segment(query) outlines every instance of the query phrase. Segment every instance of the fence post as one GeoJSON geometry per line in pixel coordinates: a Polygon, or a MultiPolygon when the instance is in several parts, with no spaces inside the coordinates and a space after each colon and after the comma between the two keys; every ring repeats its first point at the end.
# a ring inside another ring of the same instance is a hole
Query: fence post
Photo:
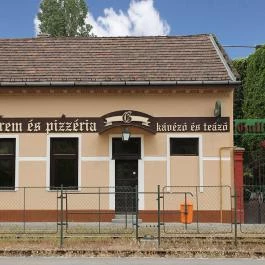
{"type": "Polygon", "coordinates": [[[136,200],[135,198],[136,202],[136,218],[135,222],[136,228],[136,239],[138,242],[139,237],[138,236],[138,227],[139,229],[138,222],[138,185],[135,186],[136,200]]]}
{"type": "Polygon", "coordinates": [[[60,195],[61,209],[60,224],[60,248],[63,248],[63,185],[61,185],[60,195]]]}
{"type": "Polygon", "coordinates": [[[23,187],[23,194],[24,198],[23,201],[24,199],[23,208],[23,232],[26,233],[26,187],[23,187]]]}
{"type": "Polygon", "coordinates": [[[185,198],[184,196],[185,200],[184,214],[185,216],[185,230],[187,230],[187,217],[188,213],[187,198],[187,192],[185,192],[185,196],[184,194],[185,198]]]}
{"type": "Polygon", "coordinates": [[[101,189],[99,186],[98,191],[98,197],[99,195],[98,200],[98,231],[100,235],[101,231],[101,189]]]}
{"type": "Polygon", "coordinates": [[[160,216],[161,212],[160,205],[160,185],[158,185],[157,188],[157,193],[158,207],[158,211],[157,215],[158,213],[157,219],[158,217],[158,225],[157,223],[158,231],[158,247],[160,247],[161,239],[161,232],[160,228],[161,229],[160,225],[161,223],[160,216]]]}
{"type": "Polygon", "coordinates": [[[234,197],[234,243],[236,247],[237,245],[237,191],[235,188],[234,197]]]}

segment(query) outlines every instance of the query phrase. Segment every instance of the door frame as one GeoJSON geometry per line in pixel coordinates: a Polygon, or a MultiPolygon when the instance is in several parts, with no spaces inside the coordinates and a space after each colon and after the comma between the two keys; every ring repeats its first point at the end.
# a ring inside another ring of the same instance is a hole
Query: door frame
{"type": "MultiPolygon", "coordinates": [[[[114,210],[115,210],[115,160],[112,159],[112,138],[121,138],[121,134],[112,134],[110,135],[109,136],[109,193],[110,191],[109,200],[109,209],[114,210]]],[[[140,193],[138,197],[139,198],[138,209],[140,210],[144,210],[144,194],[142,193],[141,192],[144,192],[144,135],[142,134],[133,134],[129,137],[134,138],[140,138],[141,140],[141,159],[138,159],[138,192],[140,192],[140,193]]]]}

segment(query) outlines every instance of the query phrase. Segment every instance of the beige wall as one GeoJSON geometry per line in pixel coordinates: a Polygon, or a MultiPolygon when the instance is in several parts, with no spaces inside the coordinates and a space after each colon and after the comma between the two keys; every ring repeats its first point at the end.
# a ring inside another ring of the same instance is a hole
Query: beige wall
{"type": "MultiPolygon", "coordinates": [[[[233,147],[232,116],[233,118],[232,107],[233,97],[231,88],[223,89],[220,93],[218,88],[196,89],[196,91],[182,89],[183,93],[143,93],[139,94],[135,93],[124,94],[120,93],[78,93],[69,95],[65,94],[44,94],[40,93],[19,95],[0,95],[0,113],[5,117],[59,117],[63,114],[69,117],[98,117],[114,111],[130,109],[142,112],[157,117],[212,117],[216,99],[222,100],[222,116],[230,117],[231,133],[195,133],[202,138],[202,146],[201,155],[197,157],[169,157],[167,133],[159,133],[153,135],[141,129],[129,128],[133,134],[142,135],[144,143],[143,175],[138,177],[143,178],[144,190],[149,191],[156,191],[157,185],[166,186],[169,180],[170,185],[200,185],[200,180],[202,176],[204,185],[220,185],[220,174],[222,174],[222,184],[233,185],[232,169],[233,164],[229,152],[223,151],[222,156],[227,159],[221,162],[222,167],[220,171],[219,155],[221,147],[233,147]]],[[[109,135],[122,133],[120,128],[114,128],[100,135],[96,133],[79,134],[82,143],[80,155],[82,160],[81,165],[81,180],[82,186],[110,186],[111,165],[109,160],[109,135]]],[[[43,133],[37,134],[18,134],[19,142],[18,164],[19,168],[18,172],[19,186],[46,186],[46,182],[49,159],[47,152],[47,135],[43,133]]],[[[28,207],[38,209],[40,203],[45,207],[55,207],[52,202],[56,196],[54,192],[49,192],[44,189],[40,192],[32,191],[32,200],[28,207]]],[[[73,201],[72,207],[76,208],[97,207],[98,199],[91,196],[88,200],[80,197],[73,201]]],[[[20,209],[22,190],[15,192],[0,192],[0,198],[17,200],[20,209]]],[[[155,208],[156,204],[151,197],[145,198],[144,208],[155,208]]],[[[109,196],[104,196],[101,202],[104,208],[109,208],[109,196]]],[[[211,208],[220,208],[220,198],[211,203],[211,208]]],[[[7,203],[1,202],[0,208],[11,208],[7,203]]],[[[176,208],[176,204],[170,202],[168,206],[171,210],[176,208]]],[[[208,197],[205,191],[204,205],[207,205],[208,197]]],[[[229,207],[226,201],[225,208],[229,207]]],[[[192,133],[186,134],[193,137],[192,133]]],[[[213,196],[219,193],[216,191],[213,196]]],[[[175,134],[170,134],[173,138],[175,134]]],[[[11,207],[16,208],[15,204],[11,207]]]]}
{"type": "Polygon", "coordinates": [[[153,116],[180,116],[213,116],[213,109],[218,98],[222,101],[222,110],[223,116],[229,116],[232,112],[232,91],[229,91],[220,93],[215,91],[211,93],[196,93],[156,94],[117,94],[98,94],[52,95],[41,94],[31,95],[1,95],[0,99],[1,111],[1,115],[8,117],[38,117],[60,117],[63,113],[67,116],[76,116],[97,117],[116,110],[131,109],[147,113],[153,116]]]}

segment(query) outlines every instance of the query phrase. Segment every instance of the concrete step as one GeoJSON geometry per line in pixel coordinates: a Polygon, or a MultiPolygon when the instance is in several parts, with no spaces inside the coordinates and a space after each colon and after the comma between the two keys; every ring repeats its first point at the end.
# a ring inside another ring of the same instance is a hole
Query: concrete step
{"type": "MultiPolygon", "coordinates": [[[[116,214],[115,217],[115,219],[125,219],[126,218],[126,214],[116,214]]],[[[127,219],[133,219],[134,218],[135,219],[137,217],[135,216],[137,215],[128,213],[127,215],[127,219]]]]}
{"type": "MultiPolygon", "coordinates": [[[[127,218],[127,224],[136,224],[136,215],[134,214],[127,214],[127,217],[126,217],[126,214],[116,214],[114,218],[112,219],[112,223],[118,223],[122,224],[123,222],[125,225],[126,221],[126,218],[127,218]]],[[[138,223],[140,223],[143,221],[140,219],[138,219],[138,223]]]]}

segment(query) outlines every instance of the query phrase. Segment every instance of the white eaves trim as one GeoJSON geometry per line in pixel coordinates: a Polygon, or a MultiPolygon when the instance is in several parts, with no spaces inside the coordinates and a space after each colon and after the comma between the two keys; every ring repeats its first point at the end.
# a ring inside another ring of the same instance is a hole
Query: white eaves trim
{"type": "Polygon", "coordinates": [[[227,71],[229,76],[232,81],[236,81],[236,78],[227,62],[223,55],[223,54],[219,48],[212,34],[210,34],[209,37],[217,53],[225,67],[227,71]]]}

